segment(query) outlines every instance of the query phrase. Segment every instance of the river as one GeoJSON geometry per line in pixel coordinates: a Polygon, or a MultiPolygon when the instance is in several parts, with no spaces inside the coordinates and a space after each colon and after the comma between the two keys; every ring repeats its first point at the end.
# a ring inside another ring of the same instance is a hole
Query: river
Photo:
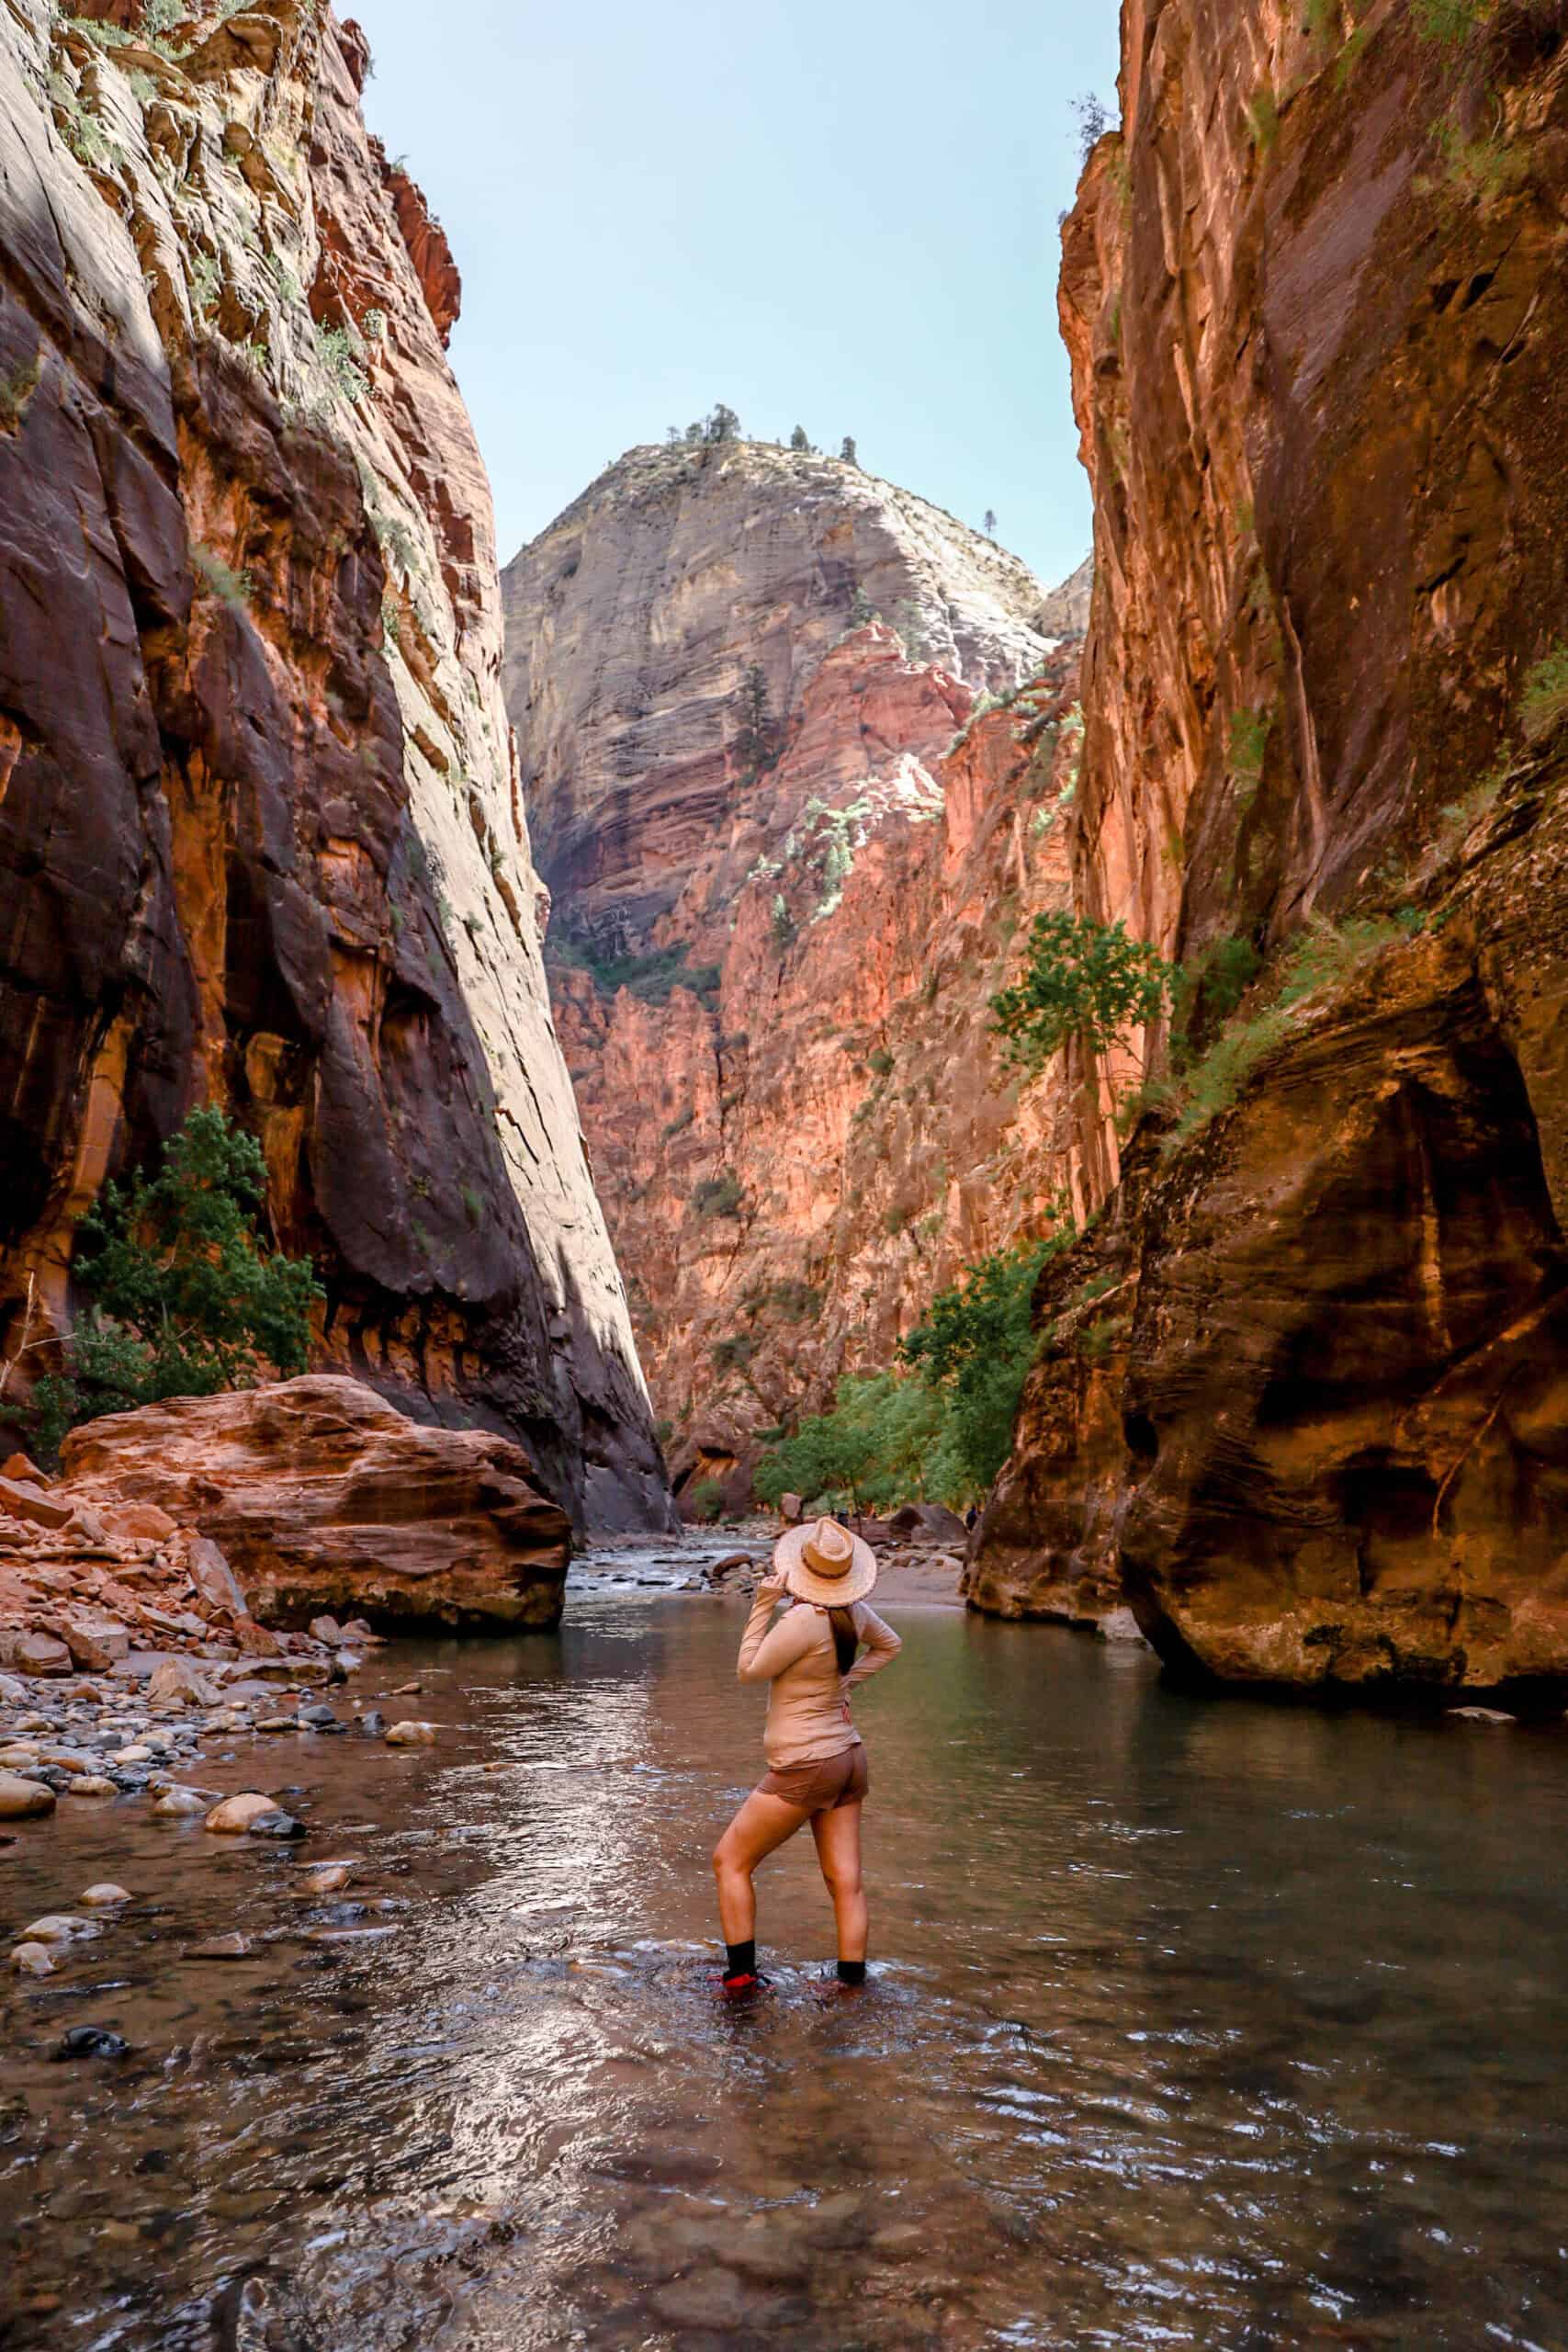
{"type": "Polygon", "coordinates": [[[857,1709],[874,1759],[867,1831],[874,1982],[858,1997],[828,1991],[829,1914],[806,1837],[761,1871],[761,1936],[773,1990],[749,2008],[716,2000],[709,1847],[757,1770],[761,1696],[733,1679],[742,1605],[605,1578],[589,1566],[558,1639],[393,1645],[376,1660],[376,1690],[418,1676],[434,1748],[289,1735],[203,1768],[211,1786],[287,1788],[311,1831],[301,1850],[148,1820],[146,1804],[66,1805],[0,1857],[11,1931],[107,1876],[137,1896],[59,1980],[6,1986],[0,2075],[0,2199],[8,2242],[6,2347],[209,2347],[219,2290],[254,2271],[266,2315],[226,2322],[228,2341],[276,2352],[558,2352],[558,2347],[897,2352],[976,2346],[1563,2346],[1568,2340],[1566,1737],[1176,1696],[1143,1652],[935,1610],[892,1611],[907,1646],[857,1709]],[[64,2026],[106,2024],[132,2044],[120,2062],[51,2060],[64,2026]],[[302,1900],[289,1880],[312,1860],[365,1857],[343,1899],[302,1900]],[[255,1939],[248,1959],[193,1961],[192,1945],[236,1927],[255,1939]]]}

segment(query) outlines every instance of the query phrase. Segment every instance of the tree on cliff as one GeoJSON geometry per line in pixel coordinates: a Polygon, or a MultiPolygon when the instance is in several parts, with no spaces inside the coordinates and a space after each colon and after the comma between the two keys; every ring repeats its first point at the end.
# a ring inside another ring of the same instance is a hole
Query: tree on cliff
{"type": "Polygon", "coordinates": [[[1060,910],[1034,917],[1020,979],[990,999],[994,1030],[1004,1041],[1005,1058],[1034,1072],[1074,1035],[1092,1053],[1104,1053],[1131,1029],[1156,1018],[1175,978],[1175,968],[1164,961],[1151,944],[1130,937],[1122,920],[1111,926],[1060,910]]]}
{"type": "Polygon", "coordinates": [[[65,1371],[35,1384],[33,1404],[38,1442],[52,1450],[65,1429],[81,1420],[177,1396],[206,1395],[251,1384],[264,1364],[286,1377],[304,1370],[309,1359],[310,1306],[326,1298],[309,1261],[262,1253],[255,1229],[267,1172],[260,1145],[214,1108],[194,1111],[166,1148],[158,1174],[138,1173],[127,1186],[110,1182],[80,1227],[74,1274],[92,1300],[69,1341],[65,1371]]]}
{"type": "Polygon", "coordinates": [[[739,765],[743,774],[755,778],[777,749],[778,723],[772,713],[767,678],[760,663],[752,662],[745,671],[739,697],[739,723],[732,748],[739,765]]]}
{"type": "Polygon", "coordinates": [[[957,1468],[964,1493],[983,1494],[994,1481],[1010,1450],[1018,1403],[1035,1348],[1031,1309],[1034,1286],[1043,1265],[1077,1238],[1063,1210],[1057,1233],[1011,1251],[998,1251],[967,1268],[962,1283],[935,1295],[924,1321],[901,1342],[901,1357],[942,1396],[945,1409],[945,1449],[957,1468]]]}
{"type": "Polygon", "coordinates": [[[738,439],[740,435],[740,422],[737,413],[724,403],[719,401],[711,412],[705,424],[705,437],[709,444],[726,443],[738,439]]]}
{"type": "Polygon", "coordinates": [[[858,468],[857,446],[854,437],[846,435],[842,440],[840,451],[840,461],[858,468]]]}
{"type": "Polygon", "coordinates": [[[789,446],[792,451],[802,453],[814,453],[812,447],[803,426],[797,424],[791,433],[789,446]]]}
{"type": "Polygon", "coordinates": [[[998,520],[995,511],[987,508],[983,518],[983,530],[987,537],[994,538],[997,531],[998,520]]]}

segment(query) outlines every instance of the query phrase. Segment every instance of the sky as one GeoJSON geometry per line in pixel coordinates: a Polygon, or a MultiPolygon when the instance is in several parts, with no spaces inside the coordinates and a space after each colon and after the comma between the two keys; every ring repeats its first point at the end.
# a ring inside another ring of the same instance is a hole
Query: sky
{"type": "Polygon", "coordinates": [[[502,562],[550,522],[615,456],[728,401],[750,435],[783,439],[796,423],[832,453],[852,434],[862,464],[977,526],[994,509],[999,537],[1053,586],[1089,551],[1089,511],[1055,313],[1060,212],[1071,202],[1080,148],[1070,100],[1096,91],[1115,119],[1115,0],[348,0],[371,40],[376,69],[364,96],[368,122],[416,178],[446,230],[464,281],[463,311],[450,349],[491,477],[502,562]]]}

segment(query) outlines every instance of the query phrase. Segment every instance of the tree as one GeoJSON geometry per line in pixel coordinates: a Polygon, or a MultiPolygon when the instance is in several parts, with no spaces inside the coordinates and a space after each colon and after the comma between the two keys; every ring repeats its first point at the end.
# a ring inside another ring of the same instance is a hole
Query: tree
{"type": "Polygon", "coordinates": [[[110,1182],[80,1227],[74,1274],[93,1302],[72,1334],[64,1375],[51,1375],[35,1385],[34,1408],[56,1433],[80,1420],[176,1396],[201,1396],[252,1384],[265,1363],[286,1377],[304,1370],[309,1359],[310,1306],[326,1298],[308,1261],[261,1253],[255,1222],[265,1193],[267,1168],[259,1144],[214,1108],[194,1111],[167,1146],[157,1175],[137,1174],[127,1186],[110,1182]]]}
{"type": "Polygon", "coordinates": [[[869,597],[863,584],[857,582],[852,593],[850,609],[850,621],[852,628],[859,628],[868,625],[875,616],[869,597]]]}
{"type": "Polygon", "coordinates": [[[1017,983],[990,998],[994,1031],[1005,1040],[1006,1058],[1033,1070],[1073,1036],[1079,1036],[1090,1052],[1105,1052],[1128,1028],[1155,1019],[1175,978],[1175,968],[1164,961],[1151,944],[1129,937],[1122,920],[1110,926],[1061,910],[1037,915],[1032,924],[1023,970],[1017,983]]]}
{"type": "Polygon", "coordinates": [[[942,1405],[925,1383],[886,1373],[840,1377],[830,1411],[804,1419],[796,1432],[763,1455],[753,1478],[759,1498],[775,1507],[784,1492],[797,1491],[807,1503],[879,1509],[931,1494],[930,1473],[941,1445],[942,1405]]]}
{"type": "Polygon", "coordinates": [[[714,408],[705,423],[705,438],[709,444],[721,444],[738,439],[740,435],[740,424],[737,413],[720,401],[714,408]]]}
{"type": "Polygon", "coordinates": [[[901,1344],[900,1356],[942,1397],[945,1449],[964,1491],[984,1493],[990,1487],[1010,1453],[1018,1403],[1036,1348],[1031,1312],[1033,1290],[1042,1266],[1075,1238],[1074,1227],[1064,1221],[1058,1233],[1010,1251],[997,1252],[966,1268],[962,1283],[937,1295],[924,1320],[901,1344]]]}
{"type": "Polygon", "coordinates": [[[919,605],[913,599],[904,598],[894,607],[893,625],[903,642],[908,658],[914,662],[929,659],[931,649],[924,616],[919,605]]]}
{"type": "Polygon", "coordinates": [[[1077,121],[1081,161],[1086,164],[1094,148],[1109,127],[1109,115],[1105,106],[1096,94],[1089,92],[1080,95],[1070,101],[1070,107],[1077,121]]]}
{"type": "Polygon", "coordinates": [[[733,745],[733,752],[743,773],[754,777],[773,756],[777,745],[777,722],[772,715],[767,678],[760,663],[752,662],[744,673],[739,698],[739,722],[733,745]]]}
{"type": "Polygon", "coordinates": [[[852,436],[845,435],[842,441],[840,451],[840,461],[858,468],[858,458],[856,441],[852,436]]]}
{"type": "Polygon", "coordinates": [[[666,445],[681,445],[684,437],[681,429],[673,424],[667,426],[666,435],[666,445]]]}
{"type": "Polygon", "coordinates": [[[994,510],[987,508],[983,518],[983,528],[987,537],[994,538],[996,535],[998,519],[994,510]]]}
{"type": "Polygon", "coordinates": [[[794,452],[809,453],[812,447],[803,426],[797,424],[791,433],[789,446],[794,452]]]}

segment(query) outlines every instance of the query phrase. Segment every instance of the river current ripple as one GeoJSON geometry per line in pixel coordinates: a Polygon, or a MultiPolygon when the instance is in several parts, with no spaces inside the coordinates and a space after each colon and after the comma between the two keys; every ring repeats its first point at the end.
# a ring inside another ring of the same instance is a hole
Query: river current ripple
{"type": "Polygon", "coordinates": [[[691,1560],[623,1553],[578,1571],[559,1638],[392,1645],[377,1663],[377,1690],[418,1674],[443,1736],[434,1750],[290,1736],[208,1767],[214,1786],[286,1788],[312,1831],[303,1856],[364,1855],[352,1899],[312,1901],[290,1891],[297,1855],[145,1818],[145,1806],[65,1807],[0,1857],[10,1929],[109,1876],[137,1896],[60,1979],[6,1987],[0,2054],[0,2344],[315,2352],[557,2352],[557,2347],[903,2352],[927,2347],[1561,2346],[1568,2342],[1568,1736],[1192,1701],[1163,1689],[1148,1656],[1055,1632],[890,1608],[907,1647],[857,1710],[870,1746],[874,1984],[859,1998],[825,1988],[830,1923],[806,1838],[763,1868],[761,1931],[773,1993],[739,2012],[715,1999],[709,1846],[757,1770],[761,1695],[734,1682],[739,1602],[671,1592],[691,1560]],[[63,2028],[90,2019],[130,2040],[119,2064],[53,2063],[63,2028]],[[254,1939],[243,1962],[192,1961],[191,1945],[236,1926],[254,1939]]]}

